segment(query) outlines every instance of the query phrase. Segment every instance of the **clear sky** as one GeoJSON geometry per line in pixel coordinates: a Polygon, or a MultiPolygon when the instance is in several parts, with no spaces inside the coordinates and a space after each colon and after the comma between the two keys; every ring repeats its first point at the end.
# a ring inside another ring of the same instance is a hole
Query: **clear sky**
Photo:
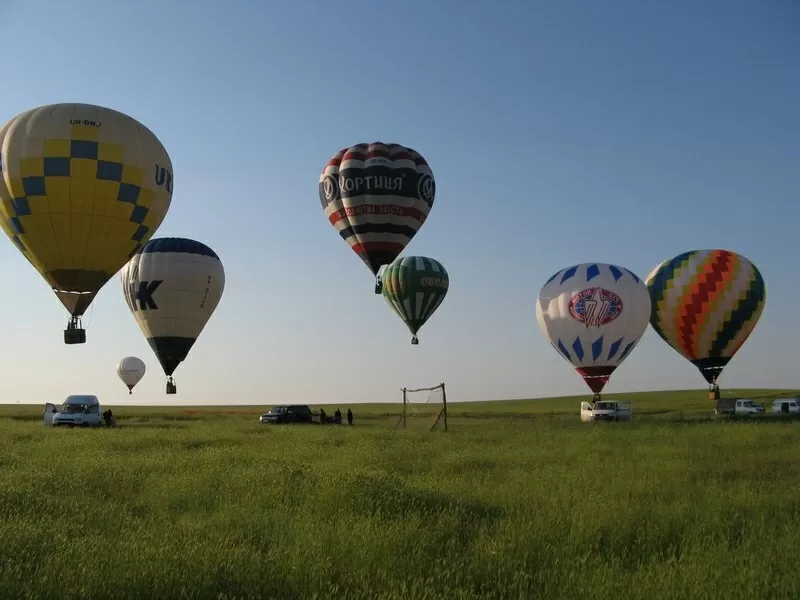
{"type": "MultiPolygon", "coordinates": [[[[662,260],[689,249],[719,247],[743,253],[759,267],[767,282],[767,307],[753,335],[722,374],[721,387],[798,387],[798,227],[800,186],[800,4],[795,0],[612,0],[605,2],[520,0],[379,2],[375,0],[270,2],[220,1],[0,0],[0,36],[4,41],[0,122],[36,105],[76,101],[104,105],[132,115],[153,130],[171,154],[175,176],[173,204],[156,236],[188,236],[209,244],[223,260],[227,279],[223,299],[189,356],[176,372],[177,396],[165,396],[163,372],[125,303],[118,276],[105,285],[88,313],[87,344],[66,347],[61,334],[69,316],[42,278],[8,240],[0,240],[3,325],[0,403],[57,401],[71,393],[97,393],[104,402],[236,403],[400,401],[399,388],[447,383],[449,401],[590,393],[583,381],[538,332],[534,305],[543,281],[563,266],[590,261],[618,263],[644,277],[662,260]],[[402,143],[421,151],[434,171],[438,190],[434,210],[405,253],[433,256],[446,266],[452,283],[447,297],[412,347],[405,326],[373,288],[371,273],[327,222],[318,198],[318,173],[336,149],[372,139],[402,143]],[[131,398],[114,371],[124,355],[140,356],[149,369],[131,398]]],[[[605,392],[706,386],[698,371],[648,329],[642,342],[614,374],[605,392]]]]}

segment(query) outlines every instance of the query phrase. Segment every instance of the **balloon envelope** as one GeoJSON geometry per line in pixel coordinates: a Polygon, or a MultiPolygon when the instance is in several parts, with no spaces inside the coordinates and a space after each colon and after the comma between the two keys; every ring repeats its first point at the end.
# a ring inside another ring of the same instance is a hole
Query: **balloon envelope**
{"type": "Polygon", "coordinates": [[[653,328],[671,347],[696,366],[708,383],[714,384],[724,368],[751,334],[763,312],[766,297],[765,282],[760,272],[747,258],[726,250],[713,249],[688,251],[662,262],[647,277],[646,284],[652,300],[652,312],[650,322],[653,328]]]}
{"type": "Polygon", "coordinates": [[[326,215],[339,234],[376,276],[381,267],[394,261],[422,226],[434,204],[435,196],[435,182],[432,171],[420,153],[408,147],[392,143],[373,142],[357,144],[339,151],[328,162],[321,174],[319,182],[319,196],[326,215]]]}
{"type": "Polygon", "coordinates": [[[414,337],[417,333],[442,303],[449,289],[449,276],[443,265],[434,259],[421,256],[403,257],[387,267],[382,274],[383,285],[382,294],[389,305],[404,322],[414,337]]]}
{"type": "Polygon", "coordinates": [[[149,241],[124,267],[121,274],[123,291],[129,307],[167,376],[171,376],[177,367],[186,357],[220,301],[224,289],[225,277],[223,266],[219,258],[213,250],[201,242],[184,238],[157,238],[149,241]]]}
{"type": "Polygon", "coordinates": [[[117,365],[117,372],[119,377],[128,388],[130,392],[143,377],[146,371],[146,367],[143,361],[136,357],[130,356],[122,359],[117,365]]]}
{"type": "Polygon", "coordinates": [[[542,287],[537,299],[536,314],[540,330],[559,354],[573,365],[593,392],[599,394],[613,372],[631,352],[646,331],[650,314],[650,300],[646,287],[639,277],[626,268],[611,264],[599,263],[584,263],[558,271],[542,287]]]}
{"type": "Polygon", "coordinates": [[[163,221],[171,202],[173,183],[171,160],[162,144],[152,132],[133,118],[111,109],[93,105],[72,103],[47,105],[23,113],[10,120],[0,131],[0,217],[4,230],[27,259],[49,284],[68,311],[76,317],[84,313],[100,289],[155,232],[163,221]]]}

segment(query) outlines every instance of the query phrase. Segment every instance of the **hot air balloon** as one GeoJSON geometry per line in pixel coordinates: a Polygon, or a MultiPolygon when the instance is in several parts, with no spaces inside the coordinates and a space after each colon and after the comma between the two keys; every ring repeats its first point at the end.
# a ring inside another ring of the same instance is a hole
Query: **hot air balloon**
{"type": "Polygon", "coordinates": [[[163,221],[171,202],[173,186],[172,164],[165,148],[152,132],[133,118],[108,108],[86,104],[69,103],[43,106],[22,113],[10,120],[0,131],[0,217],[3,229],[26,258],[42,276],[71,315],[63,337],[66,344],[84,343],[87,338],[80,319],[101,288],[154,233],[163,221]]]}
{"type": "Polygon", "coordinates": [[[123,358],[117,365],[117,373],[119,377],[129,390],[129,394],[132,394],[132,389],[143,377],[146,371],[146,367],[143,361],[137,357],[129,356],[123,358]]]}
{"type": "Polygon", "coordinates": [[[435,182],[432,171],[421,154],[410,148],[394,143],[371,142],[359,144],[340,150],[328,162],[321,174],[319,182],[319,194],[326,216],[339,234],[365,263],[376,277],[375,294],[381,294],[380,268],[394,261],[422,226],[434,204],[435,194],[435,182]]]}
{"type": "Polygon", "coordinates": [[[175,394],[177,389],[173,377],[174,371],[187,356],[220,301],[224,289],[225,275],[222,263],[216,253],[203,243],[187,238],[168,237],[152,239],[123,267],[121,274],[123,292],[129,307],[160,363],[167,377],[166,394],[175,394]]]}
{"type": "Polygon", "coordinates": [[[537,298],[536,313],[540,330],[560,355],[572,364],[593,392],[595,401],[600,400],[600,393],[614,371],[631,352],[646,331],[651,310],[650,299],[645,286],[638,276],[624,267],[602,263],[584,263],[560,270],[546,281],[537,298]]]}
{"type": "Polygon", "coordinates": [[[646,283],[652,302],[651,325],[661,338],[697,368],[709,384],[710,396],[719,398],[718,379],[723,369],[751,334],[763,312],[766,297],[765,282],[760,272],[747,258],[727,250],[713,249],[688,251],[662,262],[648,275],[646,283]]]}
{"type": "Polygon", "coordinates": [[[418,345],[417,333],[442,303],[449,287],[449,276],[443,265],[434,259],[422,256],[403,257],[387,267],[382,274],[382,294],[389,305],[405,323],[412,335],[411,344],[418,345]]]}

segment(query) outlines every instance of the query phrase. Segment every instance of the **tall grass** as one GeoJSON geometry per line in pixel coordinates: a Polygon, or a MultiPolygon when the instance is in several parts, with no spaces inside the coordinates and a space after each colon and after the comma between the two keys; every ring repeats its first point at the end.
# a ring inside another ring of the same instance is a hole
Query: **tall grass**
{"type": "Polygon", "coordinates": [[[34,421],[0,419],[0,598],[328,598],[347,599],[598,598],[799,598],[800,582],[797,566],[800,540],[800,427],[794,422],[706,422],[636,421],[629,423],[590,424],[548,418],[462,421],[447,434],[376,427],[326,427],[260,426],[250,415],[196,417],[175,412],[141,416],[110,430],[51,430],[34,421]]]}

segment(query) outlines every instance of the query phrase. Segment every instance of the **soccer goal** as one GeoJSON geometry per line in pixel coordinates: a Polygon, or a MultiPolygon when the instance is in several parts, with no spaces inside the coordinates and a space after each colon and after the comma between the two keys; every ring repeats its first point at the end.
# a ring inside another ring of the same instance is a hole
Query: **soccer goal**
{"type": "Polygon", "coordinates": [[[429,430],[433,431],[437,426],[443,426],[444,430],[448,431],[445,382],[432,387],[412,389],[402,388],[403,400],[403,412],[395,427],[410,428],[418,428],[432,422],[429,430]]]}

